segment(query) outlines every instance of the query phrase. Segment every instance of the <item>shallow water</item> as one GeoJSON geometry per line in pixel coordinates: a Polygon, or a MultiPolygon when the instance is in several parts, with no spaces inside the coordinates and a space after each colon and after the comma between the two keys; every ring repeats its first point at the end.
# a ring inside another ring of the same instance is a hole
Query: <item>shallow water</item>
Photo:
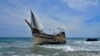
{"type": "Polygon", "coordinates": [[[67,44],[65,45],[34,45],[34,42],[32,38],[0,38],[0,56],[63,56],[61,55],[66,56],[100,56],[100,41],[88,42],[85,41],[85,39],[81,39],[73,38],[75,39],[68,38],[67,40],[67,44]]]}

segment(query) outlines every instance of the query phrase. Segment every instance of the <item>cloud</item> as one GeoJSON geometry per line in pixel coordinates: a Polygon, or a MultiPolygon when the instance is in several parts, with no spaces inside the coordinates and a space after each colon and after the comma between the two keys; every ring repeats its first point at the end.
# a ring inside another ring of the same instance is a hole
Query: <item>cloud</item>
{"type": "MultiPolygon", "coordinates": [[[[64,28],[66,32],[66,35],[69,37],[85,37],[89,36],[90,37],[94,36],[95,37],[100,36],[100,30],[99,32],[100,28],[100,23],[99,23],[100,21],[96,22],[93,22],[98,19],[95,19],[100,13],[99,11],[100,11],[98,7],[95,6],[99,6],[97,5],[99,5],[99,1],[97,0],[51,0],[53,1],[49,0],[21,0],[22,1],[18,0],[13,0],[15,1],[9,0],[5,0],[7,1],[2,0],[0,3],[0,10],[1,8],[0,13],[1,13],[0,16],[0,34],[1,34],[0,36],[6,36],[4,35],[9,36],[31,36],[31,32],[30,29],[24,21],[25,17],[29,22],[30,20],[30,7],[32,11],[36,13],[36,14],[40,20],[40,21],[43,25],[45,29],[45,32],[49,32],[54,31],[49,28],[51,28],[55,30],[56,31],[55,29],[59,27],[64,28]],[[94,10],[95,11],[91,10],[91,6],[94,10]],[[90,11],[88,14],[88,8],[89,10],[90,8],[89,12],[90,11]],[[68,7],[65,6],[67,5],[68,7]],[[98,9],[98,11],[96,10],[97,9],[98,9]],[[82,11],[84,12],[79,12],[82,11]],[[86,12],[87,12],[87,13],[83,13],[86,12]],[[97,8],[95,9],[95,7],[97,8]],[[61,2],[62,1],[64,2],[61,2]],[[93,19],[95,20],[92,20],[93,19]]],[[[98,18],[100,18],[99,15],[98,18]]]]}
{"type": "Polygon", "coordinates": [[[18,1],[14,1],[8,0],[10,1],[0,1],[2,2],[0,6],[0,10],[1,8],[0,13],[1,13],[0,16],[0,32],[1,30],[0,35],[2,37],[8,37],[6,36],[14,37],[12,36],[16,37],[20,36],[18,37],[23,36],[31,36],[31,33],[29,29],[26,25],[27,25],[24,20],[24,19],[30,17],[27,15],[29,11],[25,10],[27,9],[22,8],[24,4],[22,6],[22,3],[19,7],[19,2],[18,1]],[[18,2],[18,4],[15,3],[18,2]]]}
{"type": "MultiPolygon", "coordinates": [[[[46,25],[46,28],[50,28],[48,27],[53,26],[55,28],[60,27],[64,28],[67,34],[66,35],[70,37],[98,37],[100,34],[99,35],[100,30],[99,32],[100,28],[99,30],[100,27],[99,24],[96,24],[92,23],[94,24],[89,25],[91,24],[86,21],[90,21],[91,23],[93,22],[91,20],[96,17],[97,14],[95,15],[88,14],[90,15],[86,14],[87,15],[83,14],[71,14],[71,11],[70,13],[64,12],[61,11],[61,13],[58,9],[55,11],[59,13],[51,12],[52,13],[48,12],[50,13],[46,12],[49,14],[43,14],[43,12],[40,16],[39,14],[41,20],[45,27],[46,25]],[[52,16],[53,15],[55,16],[52,16]]],[[[52,10],[56,8],[53,8],[51,7],[52,10]]],[[[96,20],[98,19],[94,19],[93,21],[96,20]]],[[[48,11],[50,11],[49,8],[48,11]]]]}
{"type": "Polygon", "coordinates": [[[71,8],[77,10],[83,10],[81,11],[86,10],[90,8],[93,7],[100,5],[99,2],[99,0],[61,0],[68,5],[70,9],[71,8]]]}

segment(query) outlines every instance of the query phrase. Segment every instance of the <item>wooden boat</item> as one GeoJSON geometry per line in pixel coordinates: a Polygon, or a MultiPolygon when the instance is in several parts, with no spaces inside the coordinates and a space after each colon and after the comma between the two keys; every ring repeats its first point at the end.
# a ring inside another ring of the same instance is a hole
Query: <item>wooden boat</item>
{"type": "Polygon", "coordinates": [[[44,32],[43,31],[42,27],[41,26],[35,17],[35,16],[31,10],[31,23],[29,23],[25,18],[25,21],[29,26],[30,27],[32,32],[32,36],[34,37],[34,43],[37,45],[50,44],[66,44],[66,38],[64,30],[62,29],[59,33],[55,34],[48,34],[44,32]]]}

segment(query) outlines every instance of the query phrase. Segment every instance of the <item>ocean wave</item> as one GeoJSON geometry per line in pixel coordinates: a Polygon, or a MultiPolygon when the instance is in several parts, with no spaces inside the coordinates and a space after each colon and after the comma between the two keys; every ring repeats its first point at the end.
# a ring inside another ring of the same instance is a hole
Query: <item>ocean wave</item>
{"type": "Polygon", "coordinates": [[[15,54],[13,55],[11,56],[44,56],[45,55],[35,54],[31,54],[19,55],[16,54],[16,55],[15,54]]]}
{"type": "Polygon", "coordinates": [[[80,41],[74,41],[69,43],[80,44],[98,44],[96,45],[100,44],[100,41],[84,41],[78,40],[80,41]]]}
{"type": "Polygon", "coordinates": [[[23,48],[13,47],[13,46],[5,49],[5,50],[0,50],[1,51],[2,51],[2,52],[1,56],[5,55],[8,56],[6,55],[13,56],[62,56],[60,55],[67,56],[100,56],[100,51],[85,51],[85,49],[81,50],[80,49],[81,49],[83,48],[76,47],[74,48],[73,46],[63,45],[45,45],[39,46],[41,45],[35,45],[37,46],[33,46],[32,48],[23,48]],[[76,50],[77,49],[79,49],[80,50],[76,50]]]}
{"type": "Polygon", "coordinates": [[[0,50],[3,49],[11,49],[9,48],[13,49],[18,48],[16,49],[23,48],[32,48],[34,46],[2,46],[1,48],[0,46],[0,50]]]}
{"type": "MultiPolygon", "coordinates": [[[[59,52],[52,54],[51,52],[51,55],[39,54],[9,54],[9,56],[63,56],[61,55],[66,56],[100,56],[100,52],[85,52],[80,51],[76,52],[72,52],[62,53],[63,52],[59,53],[59,52]]],[[[0,56],[5,56],[3,54],[0,56]]]]}
{"type": "Polygon", "coordinates": [[[0,44],[0,49],[1,49],[4,48],[2,49],[7,48],[13,47],[20,48],[28,48],[33,47],[34,43],[30,42],[26,42],[16,41],[18,42],[8,43],[3,43],[5,42],[1,43],[0,44]]]}
{"type": "Polygon", "coordinates": [[[100,47],[98,46],[99,47],[94,46],[82,45],[79,46],[75,45],[77,46],[65,45],[44,45],[40,47],[50,48],[59,49],[67,52],[70,51],[100,51],[100,47]]]}
{"type": "Polygon", "coordinates": [[[40,47],[50,48],[59,49],[66,51],[74,51],[74,50],[71,46],[65,45],[44,45],[40,47]]]}

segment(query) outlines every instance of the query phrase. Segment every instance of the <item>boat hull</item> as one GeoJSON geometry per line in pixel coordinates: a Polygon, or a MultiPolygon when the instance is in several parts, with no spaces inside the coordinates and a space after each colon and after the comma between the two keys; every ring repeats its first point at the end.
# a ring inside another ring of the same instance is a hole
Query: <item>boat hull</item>
{"type": "Polygon", "coordinates": [[[66,38],[65,37],[61,35],[62,36],[50,36],[42,35],[36,34],[38,35],[34,35],[34,43],[37,45],[50,44],[66,44],[66,38]]]}

